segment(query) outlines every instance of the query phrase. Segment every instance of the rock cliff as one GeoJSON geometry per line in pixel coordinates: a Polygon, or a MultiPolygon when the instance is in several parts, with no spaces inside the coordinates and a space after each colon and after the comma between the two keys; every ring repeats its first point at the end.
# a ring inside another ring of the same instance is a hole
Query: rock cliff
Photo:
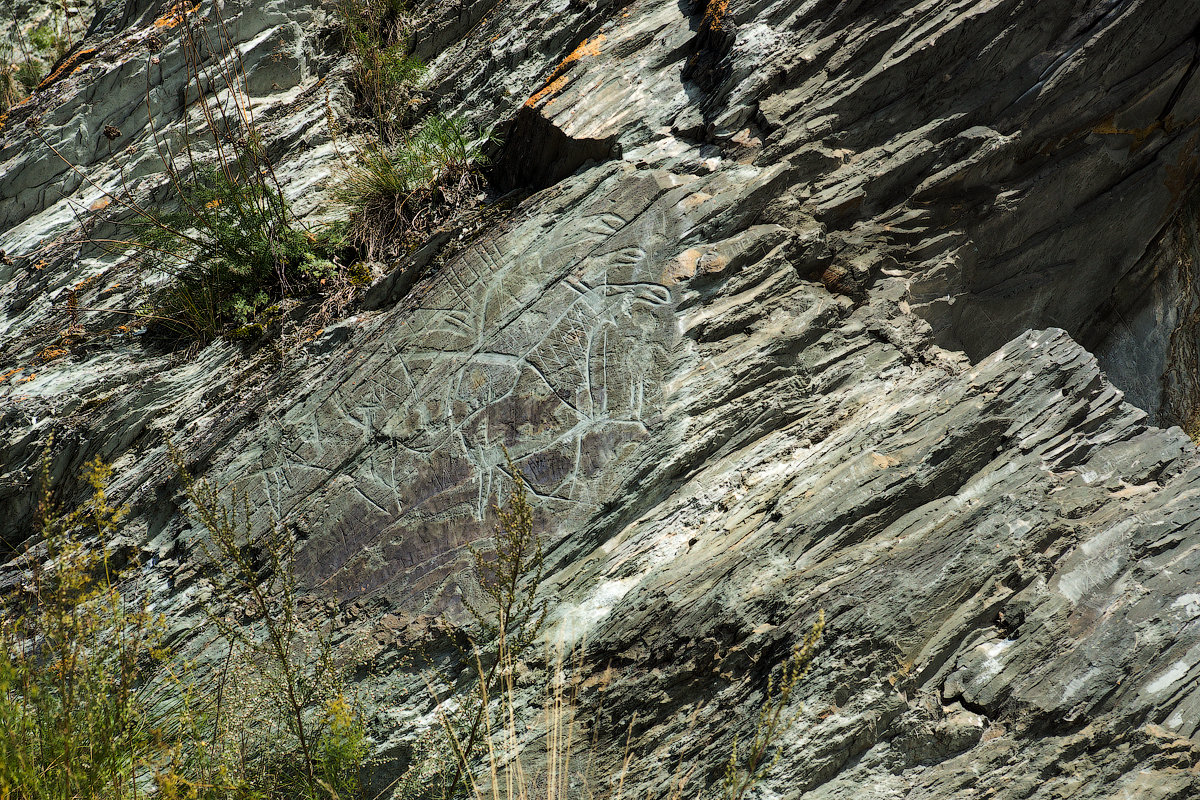
{"type": "MultiPolygon", "coordinates": [[[[221,341],[183,357],[116,329],[143,290],[128,264],[94,242],[116,234],[104,192],[162,193],[162,142],[178,143],[197,114],[184,104],[177,7],[127,0],[97,10],[86,35],[0,127],[1,497],[5,541],[24,538],[41,447],[54,434],[54,473],[66,477],[96,454],[116,464],[115,494],[134,510],[126,533],[184,636],[198,618],[190,597],[198,533],[182,515],[164,440],[171,436],[197,472],[250,494],[259,528],[279,519],[298,538],[300,576],[378,638],[378,663],[429,614],[455,613],[471,579],[467,546],[490,528],[490,505],[509,483],[504,446],[532,486],[548,561],[549,637],[585,643],[588,680],[606,678],[601,750],[618,759],[634,712],[632,791],[664,793],[679,762],[701,789],[717,776],[735,735],[750,736],[767,677],[824,608],[826,640],[802,691],[806,710],[762,792],[789,797],[1189,798],[1200,796],[1200,463],[1189,436],[1198,411],[1193,194],[1200,162],[1200,14],[1191,0],[710,0],[438,2],[420,10],[413,47],[430,66],[422,87],[433,107],[500,131],[489,177],[495,193],[518,192],[479,230],[447,230],[380,278],[364,306],[309,341],[256,350],[221,341]]],[[[329,119],[348,115],[347,63],[326,8],[308,0],[228,1],[222,13],[242,58],[253,109],[287,194],[312,221],[337,216],[327,192],[348,150],[332,138],[329,119]]],[[[401,727],[384,701],[372,730],[385,752],[401,727]]],[[[419,677],[384,670],[381,687],[419,686],[419,677]]]]}

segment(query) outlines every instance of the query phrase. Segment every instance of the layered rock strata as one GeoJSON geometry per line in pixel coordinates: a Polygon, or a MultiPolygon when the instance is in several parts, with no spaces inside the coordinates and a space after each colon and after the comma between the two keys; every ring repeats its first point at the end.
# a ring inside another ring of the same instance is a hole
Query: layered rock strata
{"type": "MultiPolygon", "coordinates": [[[[1194,301],[1181,210],[1196,176],[1200,109],[1196,9],[1181,0],[682,3],[647,0],[624,3],[481,2],[433,6],[418,23],[416,52],[431,62],[425,88],[442,111],[501,128],[507,144],[494,154],[493,185],[532,193],[479,234],[439,239],[418,280],[383,284],[366,310],[272,359],[220,342],[185,360],[128,337],[94,338],[46,356],[67,324],[108,325],[137,299],[124,266],[77,235],[108,187],[150,192],[162,169],[152,143],[189,125],[171,10],[143,5],[107,9],[45,87],[4,119],[0,248],[18,260],[1,268],[6,379],[2,396],[4,537],[21,537],[40,448],[53,430],[60,475],[98,454],[117,464],[117,494],[134,508],[127,534],[187,635],[198,533],[181,516],[163,439],[170,435],[200,473],[251,495],[259,529],[278,519],[301,540],[297,567],[309,587],[336,597],[360,629],[456,609],[472,585],[466,544],[487,533],[490,503],[508,487],[505,447],[534,489],[554,602],[547,637],[588,646],[583,671],[608,687],[596,718],[609,754],[618,756],[635,710],[633,791],[665,792],[678,763],[699,788],[718,776],[735,735],[750,736],[768,675],[824,608],[826,644],[802,690],[807,708],[763,791],[794,797],[1193,797],[1200,793],[1200,596],[1196,590],[1200,462],[1183,432],[1149,424],[1190,420],[1194,378],[1185,367],[1194,301]],[[1101,366],[1143,407],[1128,405],[1101,366]]],[[[345,64],[317,6],[284,0],[223,11],[247,66],[248,84],[287,190],[313,219],[334,214],[317,191],[338,163],[326,116],[346,113],[345,64]]],[[[385,751],[405,734],[385,701],[374,729],[385,751]]],[[[421,679],[398,671],[382,683],[398,690],[421,679]]],[[[381,631],[377,659],[387,665],[392,642],[381,631]]]]}

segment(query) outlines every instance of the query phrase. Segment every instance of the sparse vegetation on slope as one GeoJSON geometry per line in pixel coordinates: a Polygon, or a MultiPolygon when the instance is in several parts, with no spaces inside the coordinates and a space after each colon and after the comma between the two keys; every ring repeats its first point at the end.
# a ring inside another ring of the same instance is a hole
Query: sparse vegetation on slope
{"type": "MultiPolygon", "coordinates": [[[[349,800],[362,797],[370,763],[363,711],[347,679],[350,663],[334,646],[335,618],[302,608],[293,568],[293,538],[279,523],[255,535],[248,496],[191,478],[179,454],[171,450],[192,518],[203,529],[202,602],[213,639],[203,645],[209,657],[203,668],[165,647],[169,621],[153,611],[148,589],[138,588],[137,570],[117,570],[107,543],[118,540],[126,511],[106,497],[111,470],[96,460],[84,470],[91,497],[70,512],[61,511],[44,476],[38,530],[24,559],[30,576],[0,610],[4,649],[0,656],[0,797],[4,800],[132,800],[150,788],[163,800],[349,800]]],[[[580,749],[576,764],[590,766],[589,745],[575,743],[579,679],[568,676],[561,654],[548,660],[544,715],[526,723],[515,681],[541,633],[548,606],[542,593],[543,555],[524,478],[510,462],[513,484],[488,544],[473,551],[478,600],[463,599],[475,623],[462,652],[467,682],[449,680],[436,670],[425,673],[439,707],[435,728],[416,732],[418,743],[407,771],[387,789],[400,797],[445,800],[468,798],[543,799],[533,785],[546,786],[545,800],[560,798],[574,779],[571,750],[580,749]],[[547,737],[549,759],[545,776],[526,775],[520,744],[530,732],[547,737]]],[[[741,800],[774,764],[769,752],[796,718],[789,705],[794,687],[809,667],[822,627],[820,620],[768,686],[755,737],[743,760],[735,747],[726,772],[726,800],[741,800]]],[[[598,782],[619,791],[630,762],[628,752],[620,776],[598,782]]]]}
{"type": "Polygon", "coordinates": [[[23,35],[17,33],[14,41],[9,42],[0,52],[0,115],[27,97],[45,76],[49,66],[64,55],[71,46],[71,38],[59,9],[53,9],[49,19],[33,28],[23,35]]]}
{"type": "Polygon", "coordinates": [[[352,57],[351,86],[361,111],[372,123],[376,136],[386,147],[395,144],[399,136],[410,123],[414,114],[413,106],[419,102],[415,86],[425,71],[424,64],[409,54],[408,7],[406,0],[341,0],[335,8],[342,29],[344,45],[352,57]]]}
{"type": "Polygon", "coordinates": [[[185,479],[187,493],[210,537],[209,623],[219,634],[209,646],[224,656],[217,668],[204,670],[182,661],[165,646],[167,619],[153,612],[147,589],[140,588],[136,570],[117,568],[109,543],[118,536],[126,510],[109,503],[106,490],[112,470],[95,460],[83,472],[92,490],[89,500],[67,513],[59,509],[44,468],[38,519],[40,540],[22,557],[28,576],[0,609],[0,798],[4,800],[129,800],[155,793],[165,800],[293,800],[347,800],[361,796],[360,775],[365,756],[362,716],[318,621],[300,622],[286,539],[276,530],[263,539],[248,540],[237,495],[227,501],[207,483],[185,479]]]}
{"type": "Polygon", "coordinates": [[[168,279],[154,289],[143,312],[151,327],[174,341],[203,344],[225,333],[253,339],[268,331],[280,316],[276,303],[286,298],[336,295],[355,281],[356,273],[343,267],[335,258],[341,242],[329,231],[312,231],[294,215],[276,174],[248,100],[242,67],[228,30],[214,9],[215,21],[208,25],[185,11],[181,18],[184,51],[188,58],[188,89],[201,109],[205,127],[195,141],[187,137],[182,154],[175,154],[156,136],[159,152],[175,196],[170,207],[145,207],[123,197],[122,204],[132,212],[133,243],[141,250],[148,275],[165,275],[168,279]],[[198,55],[204,51],[218,54],[210,63],[202,64],[198,55]],[[207,88],[215,85],[228,87],[223,94],[207,88]]]}
{"type": "Polygon", "coordinates": [[[209,622],[220,634],[224,655],[216,702],[211,714],[209,745],[200,752],[202,769],[199,776],[174,779],[180,785],[185,779],[193,786],[223,782],[234,795],[249,790],[273,798],[359,798],[366,747],[361,708],[345,681],[346,667],[332,652],[333,620],[300,613],[291,535],[274,523],[259,537],[251,531],[249,499],[235,491],[223,493],[206,481],[192,479],[176,453],[175,462],[192,508],[191,515],[208,533],[203,546],[214,577],[206,609],[209,622]]]}
{"type": "Polygon", "coordinates": [[[470,129],[465,120],[432,115],[391,150],[376,145],[361,152],[357,161],[349,166],[334,196],[351,209],[348,236],[371,257],[406,252],[439,226],[446,223],[465,208],[476,204],[483,185],[478,169],[485,161],[481,148],[487,137],[470,129]]]}
{"type": "Polygon", "coordinates": [[[219,170],[179,180],[180,209],[140,220],[140,243],[153,257],[153,268],[169,275],[171,280],[153,296],[148,315],[153,325],[174,338],[205,342],[236,326],[243,326],[258,319],[274,301],[311,288],[338,268],[326,258],[321,240],[296,223],[280,189],[259,178],[257,170],[241,168],[234,170],[219,170]]]}
{"type": "Polygon", "coordinates": [[[69,511],[60,510],[50,486],[48,459],[43,466],[36,525],[44,552],[29,552],[21,559],[25,578],[0,609],[0,799],[27,800],[134,796],[137,779],[155,745],[153,704],[147,696],[145,677],[165,655],[160,648],[163,621],[150,611],[146,596],[135,588],[121,591],[111,552],[103,545],[118,529],[126,509],[111,505],[105,492],[110,472],[100,461],[91,462],[82,475],[92,489],[89,501],[69,511]]]}

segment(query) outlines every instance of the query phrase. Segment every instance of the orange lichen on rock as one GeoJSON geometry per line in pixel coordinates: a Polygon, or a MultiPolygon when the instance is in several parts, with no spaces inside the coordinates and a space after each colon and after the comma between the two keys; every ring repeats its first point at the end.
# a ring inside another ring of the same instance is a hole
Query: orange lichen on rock
{"type": "Polygon", "coordinates": [[[1157,119],[1146,127],[1138,129],[1121,128],[1115,125],[1115,119],[1112,115],[1092,128],[1092,132],[1103,135],[1128,135],[1133,137],[1130,147],[1130,152],[1138,150],[1151,135],[1161,127],[1161,123],[1157,119]]]}
{"type": "Polygon", "coordinates": [[[701,26],[710,31],[716,31],[722,28],[728,16],[728,12],[729,0],[709,0],[706,6],[705,12],[702,18],[701,26]]]}
{"type": "Polygon", "coordinates": [[[11,369],[2,375],[0,375],[0,383],[8,382],[6,381],[14,375],[23,372],[23,368],[17,368],[11,369]]]}
{"type": "Polygon", "coordinates": [[[197,3],[189,8],[182,2],[178,2],[171,8],[170,12],[156,20],[153,24],[155,28],[173,28],[177,26],[182,22],[186,15],[196,12],[200,7],[201,3],[197,3]]]}
{"type": "Polygon", "coordinates": [[[525,107],[532,107],[536,105],[542,100],[559,92],[568,83],[568,77],[563,74],[571,65],[584,57],[594,57],[600,53],[602,43],[608,38],[603,34],[598,34],[595,38],[584,40],[569,54],[560,62],[547,78],[543,88],[530,97],[525,103],[525,107]]]}
{"type": "Polygon", "coordinates": [[[552,80],[559,75],[571,64],[586,56],[591,57],[598,56],[601,50],[601,45],[606,39],[605,34],[599,34],[591,40],[586,39],[582,42],[569,54],[562,60],[551,75],[548,81],[552,80]]]}
{"type": "Polygon", "coordinates": [[[43,89],[65,75],[69,74],[82,65],[82,63],[93,56],[97,52],[97,48],[83,48],[78,51],[68,58],[55,70],[38,84],[38,89],[43,89]]]}
{"type": "Polygon", "coordinates": [[[66,355],[69,351],[63,347],[50,347],[43,350],[36,355],[35,362],[43,364],[61,356],[66,355]]]}
{"type": "Polygon", "coordinates": [[[527,107],[534,107],[543,99],[560,91],[566,85],[569,80],[568,76],[562,76],[549,83],[529,98],[524,105],[527,107]]]}

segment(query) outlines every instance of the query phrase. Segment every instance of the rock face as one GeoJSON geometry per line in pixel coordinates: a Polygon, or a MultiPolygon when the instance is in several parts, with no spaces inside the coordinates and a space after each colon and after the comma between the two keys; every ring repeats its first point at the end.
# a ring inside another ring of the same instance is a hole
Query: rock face
{"type": "MultiPolygon", "coordinates": [[[[490,526],[489,504],[506,488],[505,446],[534,489],[551,571],[550,637],[587,645],[584,673],[606,684],[600,746],[618,757],[633,713],[634,790],[664,794],[679,763],[699,791],[716,779],[736,736],[750,736],[767,677],[824,608],[826,644],[802,690],[807,706],[763,792],[791,797],[1200,797],[1200,458],[1183,431],[1151,427],[1194,418],[1196,329],[1187,197],[1200,167],[1200,15],[1184,0],[675,3],[476,2],[435,5],[419,21],[415,50],[431,63],[425,85],[442,110],[509,134],[493,161],[493,184],[534,192],[473,238],[438,238],[415,285],[391,281],[366,311],[284,351],[280,362],[218,342],[188,360],[154,351],[134,337],[96,338],[47,356],[71,313],[98,329],[134,301],[123,267],[73,228],[121,180],[147,192],[159,179],[153,136],[178,136],[188,121],[171,11],[132,2],[100,13],[91,34],[35,96],[4,119],[0,249],[19,260],[1,268],[5,359],[0,414],[5,539],[13,542],[29,524],[30,484],[42,443],[55,431],[55,471],[66,474],[95,454],[117,462],[118,494],[134,506],[128,533],[186,626],[195,532],[178,512],[163,440],[169,434],[200,472],[250,493],[259,528],[279,519],[300,538],[299,569],[309,587],[335,595],[361,622],[454,610],[471,585],[466,547],[490,526]]],[[[246,64],[250,92],[288,192],[312,218],[334,216],[319,190],[337,160],[325,113],[345,113],[347,68],[318,6],[278,0],[223,11],[246,64]]],[[[380,743],[394,734],[381,707],[380,743]]]]}

